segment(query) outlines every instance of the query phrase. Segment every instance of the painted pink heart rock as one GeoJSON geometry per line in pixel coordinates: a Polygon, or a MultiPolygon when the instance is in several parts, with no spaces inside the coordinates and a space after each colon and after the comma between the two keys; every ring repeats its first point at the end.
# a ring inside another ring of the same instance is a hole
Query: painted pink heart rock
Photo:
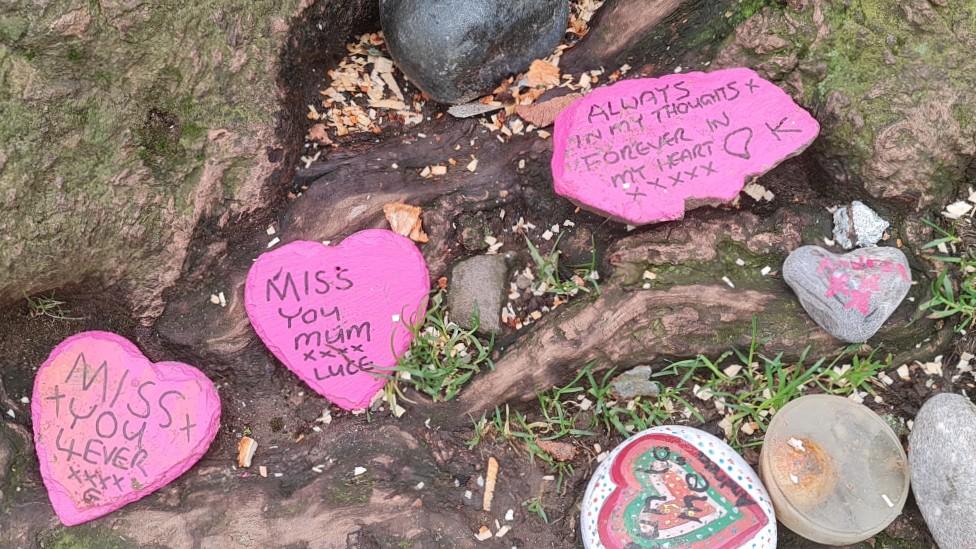
{"type": "Polygon", "coordinates": [[[864,342],[876,333],[904,299],[909,291],[912,283],[910,267],[904,253],[893,247],[875,247],[859,249],[840,256],[817,246],[804,246],[792,252],[785,261],[782,271],[784,279],[797,295],[803,307],[814,321],[833,336],[844,341],[854,343],[864,342]]]}
{"type": "Polygon", "coordinates": [[[675,74],[653,79],[629,80],[598,89],[564,110],[556,120],[552,166],[555,192],[583,207],[627,224],[640,225],[682,218],[686,208],[732,201],[751,177],[766,173],[782,161],[803,151],[819,135],[820,124],[779,88],[749,69],[738,68],[706,73],[675,74]]]}
{"type": "Polygon", "coordinates": [[[310,241],[296,241],[260,256],[249,271],[245,287],[245,304],[252,326],[275,356],[318,393],[343,409],[352,410],[365,409],[387,380],[383,377],[408,348],[412,339],[409,327],[423,321],[429,289],[429,275],[425,260],[412,241],[388,230],[366,230],[351,235],[336,247],[310,241]]]}
{"type": "Polygon", "coordinates": [[[202,457],[212,442],[219,426],[220,400],[213,383],[200,371],[186,364],[171,362],[152,363],[128,339],[106,332],[84,332],[71,337],[57,346],[36,374],[31,407],[35,445],[43,480],[56,513],[64,525],[75,525],[100,517],[154,492],[178,478],[202,457]]]}

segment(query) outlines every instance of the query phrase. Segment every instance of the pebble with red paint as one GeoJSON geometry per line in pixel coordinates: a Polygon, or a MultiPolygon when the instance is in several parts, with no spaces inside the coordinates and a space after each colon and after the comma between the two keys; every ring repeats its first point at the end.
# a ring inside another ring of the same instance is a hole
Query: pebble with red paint
{"type": "Polygon", "coordinates": [[[695,547],[715,549],[749,548],[754,549],[770,549],[776,547],[776,522],[771,502],[756,473],[732,448],[712,435],[696,429],[678,426],[663,426],[646,430],[629,438],[617,447],[598,466],[587,487],[582,504],[581,528],[584,547],[591,549],[638,547],[645,540],[653,540],[656,547],[695,547]]]}
{"type": "Polygon", "coordinates": [[[721,204],[735,199],[748,179],[766,173],[782,161],[803,151],[819,134],[819,123],[779,88],[745,67],[706,73],[675,74],[653,79],[628,80],[594,91],[565,109],[556,120],[552,166],[555,192],[585,208],[633,226],[683,218],[685,210],[707,204],[721,204]]]}
{"type": "Polygon", "coordinates": [[[84,332],[68,338],[54,349],[35,377],[31,406],[35,445],[42,477],[55,511],[65,525],[81,524],[107,514],[162,488],[180,476],[202,457],[212,442],[219,426],[220,400],[213,383],[197,369],[185,364],[173,362],[151,363],[129,340],[108,332],[84,332]]]}
{"type": "Polygon", "coordinates": [[[802,306],[814,321],[833,336],[846,342],[859,343],[871,338],[904,300],[912,284],[911,271],[906,257],[899,249],[888,247],[875,247],[856,250],[840,256],[817,246],[804,246],[791,253],[785,262],[782,270],[784,279],[797,295],[802,306]]]}
{"type": "Polygon", "coordinates": [[[348,410],[364,410],[387,380],[382,376],[395,366],[398,356],[407,350],[412,339],[410,325],[423,321],[430,284],[426,261],[412,241],[389,230],[367,230],[352,234],[335,247],[309,241],[295,241],[260,256],[249,271],[245,287],[245,304],[252,326],[274,355],[313,389],[341,408],[348,410]]]}

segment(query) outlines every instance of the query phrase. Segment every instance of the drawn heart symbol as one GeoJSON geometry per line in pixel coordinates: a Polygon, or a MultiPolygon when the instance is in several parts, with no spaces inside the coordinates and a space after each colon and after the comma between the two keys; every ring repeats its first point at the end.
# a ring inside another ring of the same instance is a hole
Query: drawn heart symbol
{"type": "Polygon", "coordinates": [[[875,334],[907,295],[912,283],[910,267],[904,253],[892,247],[874,247],[855,250],[840,256],[817,246],[803,246],[790,254],[783,266],[783,278],[797,295],[803,307],[815,322],[838,339],[853,343],[864,342],[875,334]]]}
{"type": "Polygon", "coordinates": [[[31,407],[35,445],[43,480],[55,511],[62,522],[69,526],[86,522],[109,513],[158,490],[180,476],[204,455],[217,433],[221,409],[219,397],[213,384],[204,374],[189,365],[173,362],[152,363],[128,339],[106,332],[83,332],[67,339],[56,347],[36,374],[31,407]]]}
{"type": "Polygon", "coordinates": [[[594,474],[584,497],[582,524],[584,544],[589,549],[622,549],[642,547],[675,547],[703,549],[751,547],[772,548],[776,546],[775,520],[770,502],[755,473],[730,447],[709,434],[690,428],[667,426],[652,429],[631,437],[615,450],[594,474]]]}
{"type": "Polygon", "coordinates": [[[342,408],[349,410],[365,409],[387,380],[383,377],[409,347],[412,337],[409,327],[423,320],[429,288],[429,276],[425,260],[413,242],[388,230],[365,230],[349,236],[339,246],[327,246],[317,242],[296,241],[260,256],[249,271],[245,287],[245,305],[252,325],[265,344],[281,362],[317,392],[342,408]]]}

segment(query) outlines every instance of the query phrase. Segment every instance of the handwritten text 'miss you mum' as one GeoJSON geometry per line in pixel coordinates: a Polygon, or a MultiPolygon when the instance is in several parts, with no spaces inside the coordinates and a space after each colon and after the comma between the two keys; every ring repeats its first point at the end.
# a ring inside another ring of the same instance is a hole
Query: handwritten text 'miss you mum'
{"type": "Polygon", "coordinates": [[[300,361],[312,367],[315,378],[320,381],[335,377],[351,376],[361,372],[371,372],[375,367],[364,346],[372,341],[373,329],[370,321],[347,322],[346,315],[337,304],[322,304],[330,294],[352,290],[356,286],[347,269],[337,265],[333,270],[304,271],[297,273],[280,270],[266,282],[265,298],[268,303],[278,303],[277,316],[285,325],[287,330],[294,333],[293,346],[289,351],[300,355],[300,361]]]}

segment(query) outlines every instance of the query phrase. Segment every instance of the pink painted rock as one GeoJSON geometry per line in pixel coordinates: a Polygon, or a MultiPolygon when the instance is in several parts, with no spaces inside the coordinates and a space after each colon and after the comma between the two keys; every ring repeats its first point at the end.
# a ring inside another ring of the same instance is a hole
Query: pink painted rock
{"type": "Polygon", "coordinates": [[[84,332],[68,338],[56,347],[36,375],[31,406],[35,444],[43,480],[56,513],[65,525],[71,526],[98,518],[156,491],[183,474],[205,454],[219,428],[220,400],[214,385],[204,374],[189,365],[173,362],[152,363],[127,339],[108,332],[84,332]]]}
{"type": "Polygon", "coordinates": [[[766,173],[782,161],[803,151],[819,134],[819,123],[779,88],[745,67],[706,73],[675,74],[653,79],[629,80],[598,89],[564,110],[556,120],[552,166],[555,192],[592,211],[629,224],[640,225],[682,218],[686,208],[734,200],[749,178],[766,173]]]}
{"type": "Polygon", "coordinates": [[[777,544],[776,518],[768,495],[759,478],[746,461],[724,442],[700,430],[679,426],[659,426],[635,434],[616,447],[598,466],[589,482],[581,504],[580,524],[584,549],[670,548],[697,549],[774,549],[777,544]]]}
{"type": "Polygon", "coordinates": [[[365,409],[387,380],[383,377],[408,348],[412,339],[409,327],[423,320],[429,288],[429,276],[424,257],[410,240],[387,230],[365,230],[349,236],[337,247],[310,241],[296,241],[260,256],[249,271],[245,287],[245,302],[248,315],[255,330],[276,357],[317,392],[342,408],[349,410],[365,409]]]}
{"type": "Polygon", "coordinates": [[[782,272],[784,280],[796,293],[802,306],[815,322],[836,338],[851,343],[865,342],[875,334],[895,311],[910,291],[912,281],[910,265],[904,253],[894,247],[872,247],[859,249],[842,255],[837,255],[817,246],[802,246],[791,253],[784,262],[782,272]]]}

